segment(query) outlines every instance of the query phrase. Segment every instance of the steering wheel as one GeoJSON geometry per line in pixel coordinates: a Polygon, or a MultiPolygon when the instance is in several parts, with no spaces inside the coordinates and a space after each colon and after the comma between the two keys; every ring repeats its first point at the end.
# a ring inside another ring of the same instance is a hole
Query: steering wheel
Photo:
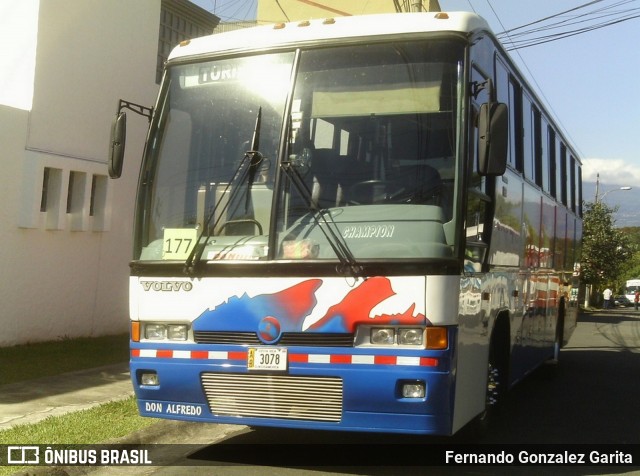
{"type": "Polygon", "coordinates": [[[245,218],[241,219],[236,219],[230,220],[224,223],[220,228],[220,235],[224,229],[229,225],[244,224],[249,223],[255,225],[257,228],[259,233],[257,234],[262,235],[263,233],[263,229],[261,224],[257,220],[250,218],[245,218]]]}
{"type": "MultiPolygon", "coordinates": [[[[401,186],[398,182],[393,181],[372,179],[355,183],[349,189],[349,197],[358,197],[364,192],[368,192],[364,195],[372,201],[369,203],[379,203],[390,202],[396,199],[406,192],[406,188],[401,186]],[[395,189],[392,193],[387,190],[392,190],[395,189]]],[[[348,203],[354,205],[361,205],[362,202],[349,198],[348,203]]]]}

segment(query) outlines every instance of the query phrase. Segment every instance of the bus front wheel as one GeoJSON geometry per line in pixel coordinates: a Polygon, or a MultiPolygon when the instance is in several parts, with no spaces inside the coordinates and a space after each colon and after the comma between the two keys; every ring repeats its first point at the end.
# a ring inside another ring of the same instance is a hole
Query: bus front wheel
{"type": "Polygon", "coordinates": [[[499,412],[505,398],[508,387],[508,343],[499,331],[491,340],[489,352],[489,356],[487,368],[487,380],[485,400],[485,408],[472,422],[469,429],[469,436],[475,440],[483,438],[487,434],[492,423],[499,412]]]}

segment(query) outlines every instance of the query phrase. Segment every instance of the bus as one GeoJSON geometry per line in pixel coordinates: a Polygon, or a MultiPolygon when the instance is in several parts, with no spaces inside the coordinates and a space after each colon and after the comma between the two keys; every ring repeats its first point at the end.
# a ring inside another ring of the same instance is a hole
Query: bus
{"type": "MultiPolygon", "coordinates": [[[[150,124],[142,161],[136,203],[133,258],[130,264],[130,373],[141,416],[262,427],[435,435],[453,435],[468,424],[485,422],[508,389],[542,364],[555,361],[576,325],[581,230],[581,162],[560,128],[481,18],[467,12],[422,12],[342,17],[267,25],[188,40],[177,45],[166,63],[156,104],[149,112],[150,124]]],[[[124,103],[112,125],[110,173],[115,179],[121,172],[129,103],[124,103]]]]}
{"type": "Polygon", "coordinates": [[[636,278],[632,279],[626,281],[625,289],[624,294],[632,304],[635,300],[635,292],[640,289],[640,278],[636,278]]]}

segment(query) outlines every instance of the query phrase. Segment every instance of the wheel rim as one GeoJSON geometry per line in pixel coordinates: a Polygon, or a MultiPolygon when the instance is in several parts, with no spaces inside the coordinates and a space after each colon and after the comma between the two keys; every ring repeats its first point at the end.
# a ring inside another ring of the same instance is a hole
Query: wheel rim
{"type": "Polygon", "coordinates": [[[500,380],[499,369],[490,363],[489,366],[487,385],[486,403],[488,407],[494,406],[498,403],[499,399],[500,390],[499,388],[500,384],[500,380]]]}

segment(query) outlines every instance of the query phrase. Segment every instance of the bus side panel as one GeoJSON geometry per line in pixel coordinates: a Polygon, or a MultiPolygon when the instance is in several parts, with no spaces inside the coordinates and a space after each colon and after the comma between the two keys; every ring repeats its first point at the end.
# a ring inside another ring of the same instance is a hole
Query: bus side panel
{"type": "Polygon", "coordinates": [[[453,421],[453,431],[456,432],[484,409],[488,359],[488,339],[487,335],[488,315],[488,303],[482,299],[483,288],[487,288],[486,275],[478,274],[467,277],[463,277],[460,282],[457,349],[455,366],[456,370],[455,395],[453,421]]]}

